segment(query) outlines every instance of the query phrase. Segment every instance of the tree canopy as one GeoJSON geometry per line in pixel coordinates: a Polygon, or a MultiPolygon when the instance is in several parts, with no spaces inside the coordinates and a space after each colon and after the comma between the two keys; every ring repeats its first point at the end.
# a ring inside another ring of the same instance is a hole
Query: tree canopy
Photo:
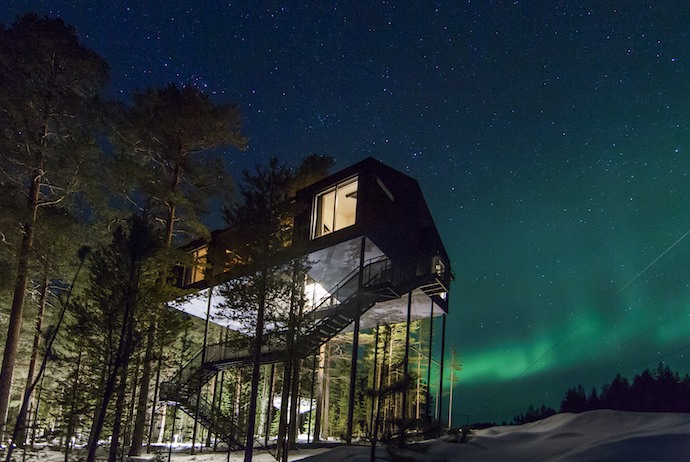
{"type": "MultiPolygon", "coordinates": [[[[97,54],[81,45],[74,29],[59,19],[39,18],[32,13],[19,18],[10,28],[0,27],[0,147],[0,192],[5,196],[2,201],[4,219],[0,225],[8,227],[7,231],[0,230],[5,238],[9,235],[15,259],[14,289],[0,379],[0,440],[4,432],[9,402],[10,390],[18,348],[29,277],[29,266],[37,230],[41,222],[41,208],[67,207],[70,199],[83,194],[94,181],[93,169],[100,155],[94,141],[94,108],[98,107],[98,96],[108,78],[108,64],[97,54]]],[[[67,229],[56,228],[53,233],[59,234],[67,229]]]]}
{"type": "Polygon", "coordinates": [[[247,140],[241,133],[241,114],[235,104],[217,104],[193,85],[186,85],[181,88],[171,84],[165,87],[134,94],[131,107],[117,104],[112,112],[113,140],[118,149],[112,166],[121,191],[128,200],[160,222],[165,229],[164,240],[172,243],[175,232],[182,231],[190,238],[207,232],[200,219],[212,197],[226,197],[232,186],[224,168],[221,155],[209,156],[210,152],[230,147],[245,149],[247,140]]]}

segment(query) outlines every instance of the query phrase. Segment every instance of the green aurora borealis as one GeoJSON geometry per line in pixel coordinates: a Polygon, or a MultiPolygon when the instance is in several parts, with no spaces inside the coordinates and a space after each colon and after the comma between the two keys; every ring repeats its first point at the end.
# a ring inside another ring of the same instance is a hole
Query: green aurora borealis
{"type": "Polygon", "coordinates": [[[234,173],[276,155],[290,162],[310,152],[334,155],[339,169],[371,155],[418,180],[452,259],[455,277],[448,320],[448,346],[455,345],[464,363],[454,395],[454,415],[474,421],[507,421],[530,404],[558,406],[567,388],[581,384],[588,390],[610,381],[617,372],[629,377],[662,361],[684,374],[690,370],[690,236],[678,241],[690,228],[690,4],[670,0],[621,2],[573,1],[387,2],[287,2],[222,4],[214,1],[137,2],[8,0],[0,16],[5,25],[27,10],[62,17],[77,28],[84,42],[112,64],[110,96],[126,99],[134,89],[192,81],[221,102],[235,101],[243,111],[250,147],[244,154],[228,153],[226,162],[234,173]]]}
{"type": "MultiPolygon", "coordinates": [[[[460,412],[500,421],[512,418],[503,411],[512,405],[516,413],[530,404],[547,404],[557,408],[566,389],[581,383],[588,389],[606,384],[618,372],[629,377],[664,360],[683,373],[688,371],[690,348],[690,293],[688,263],[690,256],[688,182],[688,155],[660,143],[655,146],[628,146],[602,163],[581,153],[580,158],[559,160],[572,165],[554,181],[515,183],[506,188],[517,196],[497,194],[493,207],[503,219],[480,214],[467,220],[475,230],[464,242],[466,256],[482,268],[472,268],[474,278],[454,294],[463,313],[459,339],[473,339],[461,349],[466,367],[461,374],[460,395],[473,397],[460,412]],[[483,229],[476,233],[476,226],[484,220],[483,229]]],[[[640,138],[655,136],[654,131],[641,126],[640,138]]],[[[671,146],[684,146],[688,143],[679,137],[671,146]]]]}

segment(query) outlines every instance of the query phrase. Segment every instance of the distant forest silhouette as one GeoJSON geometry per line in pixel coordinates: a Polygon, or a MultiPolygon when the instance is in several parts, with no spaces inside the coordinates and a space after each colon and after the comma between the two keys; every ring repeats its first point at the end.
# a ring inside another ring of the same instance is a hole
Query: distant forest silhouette
{"type": "MultiPolygon", "coordinates": [[[[682,379],[677,372],[671,371],[668,365],[662,363],[653,371],[646,369],[641,374],[636,374],[631,382],[619,373],[614,377],[610,384],[603,385],[600,394],[594,386],[588,395],[583,386],[579,385],[567,390],[561,403],[559,413],[570,412],[576,413],[599,409],[647,412],[690,412],[690,377],[686,374],[682,379]]],[[[515,415],[512,424],[522,424],[539,420],[558,413],[555,409],[542,405],[538,407],[530,405],[526,412],[515,415]]]]}

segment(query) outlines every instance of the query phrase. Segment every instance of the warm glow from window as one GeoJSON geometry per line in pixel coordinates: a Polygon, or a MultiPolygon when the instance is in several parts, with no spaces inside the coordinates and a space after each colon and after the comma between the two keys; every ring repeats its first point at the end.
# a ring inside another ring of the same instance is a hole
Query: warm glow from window
{"type": "Polygon", "coordinates": [[[193,266],[185,269],[185,285],[193,284],[204,279],[207,262],[207,255],[208,249],[206,245],[197,249],[192,252],[194,262],[193,266]]]}
{"type": "Polygon", "coordinates": [[[337,185],[317,195],[315,199],[314,210],[314,225],[312,235],[316,238],[347,227],[354,225],[356,220],[358,181],[356,177],[337,185]]]}

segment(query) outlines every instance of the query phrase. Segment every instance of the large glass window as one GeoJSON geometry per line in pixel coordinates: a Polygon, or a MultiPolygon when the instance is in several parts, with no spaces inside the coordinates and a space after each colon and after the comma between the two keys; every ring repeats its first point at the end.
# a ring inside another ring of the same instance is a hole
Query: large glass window
{"type": "Polygon", "coordinates": [[[204,279],[207,262],[207,246],[203,246],[191,252],[194,260],[193,266],[185,268],[184,281],[185,286],[198,282],[204,279]]]}
{"type": "Polygon", "coordinates": [[[314,225],[312,235],[316,238],[347,227],[354,225],[356,220],[357,195],[358,183],[357,177],[355,177],[336,185],[317,195],[315,200],[314,215],[314,225]]]}

